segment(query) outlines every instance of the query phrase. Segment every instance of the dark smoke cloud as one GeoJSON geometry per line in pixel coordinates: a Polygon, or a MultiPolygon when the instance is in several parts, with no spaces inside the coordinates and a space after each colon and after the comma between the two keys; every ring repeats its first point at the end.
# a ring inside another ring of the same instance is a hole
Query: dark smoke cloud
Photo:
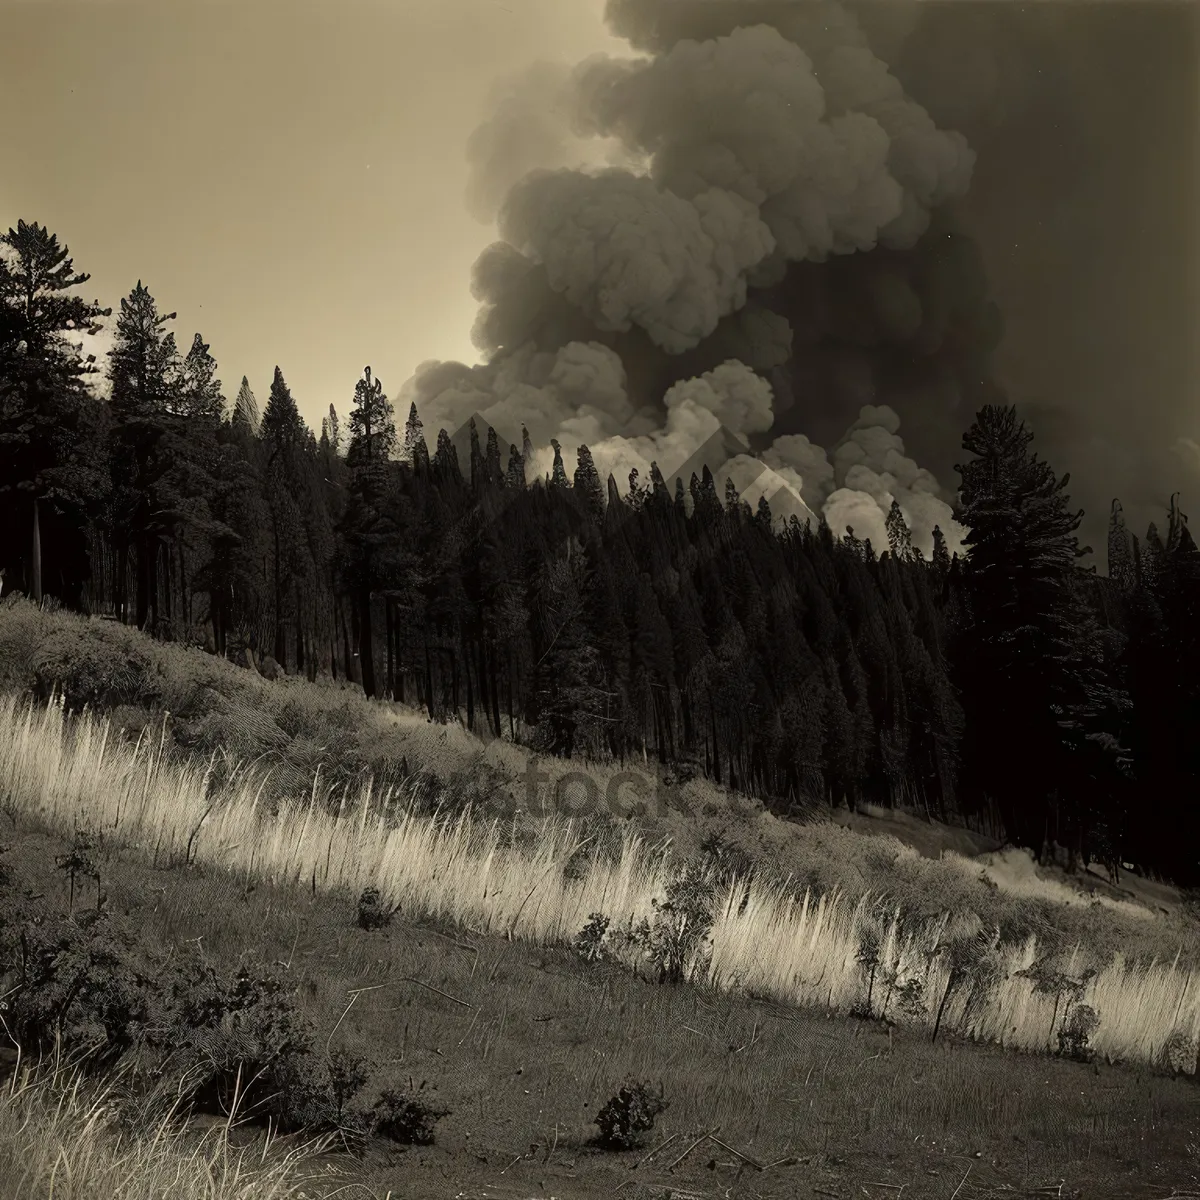
{"type": "MultiPolygon", "coordinates": [[[[1104,564],[1104,529],[1111,499],[1118,495],[1136,532],[1161,516],[1171,490],[1197,495],[1200,463],[1176,452],[1179,439],[1196,438],[1197,246],[1197,7],[1168,3],[892,4],[853,4],[861,26],[903,85],[938,123],[962,130],[979,156],[971,189],[953,211],[981,245],[990,287],[1005,315],[1006,334],[994,357],[995,376],[1035,431],[1037,447],[1059,472],[1071,471],[1071,502],[1087,510],[1082,534],[1104,564]]],[[[918,456],[939,474],[960,457],[959,430],[916,432],[912,408],[895,401],[918,456]]]]}
{"type": "Polygon", "coordinates": [[[774,249],[774,238],[751,203],[723,189],[710,188],[688,199],[657,186],[651,179],[616,168],[591,175],[569,170],[530,173],[512,189],[500,214],[500,230],[506,241],[543,266],[549,289],[585,314],[603,332],[629,331],[635,324],[668,353],[680,353],[695,346],[715,329],[719,320],[746,303],[746,272],[774,249]]]}
{"type": "MultiPolygon", "coordinates": [[[[1118,20],[1097,42],[1080,41],[1081,6],[1038,5],[1023,16],[1016,5],[838,4],[818,0],[609,0],[607,20],[639,57],[596,56],[572,69],[536,66],[500,93],[494,114],[472,141],[472,203],[481,218],[496,213],[501,237],[477,262],[472,287],[481,307],[473,335],[488,366],[424,366],[405,391],[420,405],[430,436],[475,412],[526,422],[536,442],[556,434],[568,454],[583,440],[622,483],[630,466],[672,468],[707,446],[750,489],[756,472],[799,504],[878,542],[887,506],[896,498],[926,552],[936,523],[957,540],[949,508],[963,432],[980,404],[1006,400],[1006,382],[1058,467],[1077,471],[1071,493],[1102,517],[1118,483],[1135,506],[1147,491],[1145,468],[1166,462],[1183,472],[1200,458],[1163,420],[1149,422],[1143,450],[1117,461],[1121,414],[1101,343],[1084,346],[1085,329],[1115,331],[1114,306],[1086,293],[1088,283],[1104,294],[1104,235],[1097,216],[1072,217],[1054,187],[1104,212],[1098,181],[1120,182],[1110,133],[1136,137],[1128,101],[1114,94],[1112,63],[1135,75],[1118,20]],[[1003,320],[988,279],[997,279],[1010,316],[1003,320]],[[1112,399],[1096,403],[1080,382],[1101,386],[1112,399]],[[1004,243],[1015,234],[1027,247],[1016,255],[1004,243]],[[755,455],[727,454],[741,438],[755,455]]],[[[1176,340],[1160,415],[1164,418],[1184,376],[1176,340]]],[[[1112,228],[1130,230],[1130,213],[1108,213],[1112,228]]],[[[1131,312],[1126,335],[1151,323],[1131,312]]]]}
{"type": "Polygon", "coordinates": [[[637,160],[616,140],[581,136],[575,128],[576,86],[572,70],[565,64],[539,61],[515,75],[502,78],[493,86],[487,107],[490,114],[468,140],[467,155],[471,170],[467,198],[468,212],[484,223],[494,222],[510,189],[531,170],[546,169],[637,165],[637,160]]]}

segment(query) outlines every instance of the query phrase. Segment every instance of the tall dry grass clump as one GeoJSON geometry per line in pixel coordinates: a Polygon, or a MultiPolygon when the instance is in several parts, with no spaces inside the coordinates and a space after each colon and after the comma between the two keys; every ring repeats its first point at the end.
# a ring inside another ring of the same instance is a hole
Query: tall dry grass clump
{"type": "Polygon", "coordinates": [[[83,824],[113,843],[139,847],[161,865],[203,862],[259,879],[354,894],[373,886],[385,906],[537,943],[570,943],[588,926],[613,945],[613,956],[631,962],[672,939],[685,948],[682,975],[697,981],[791,1004],[814,1005],[948,1029],[1023,1050],[1100,1053],[1114,1059],[1161,1063],[1169,1046],[1175,1068],[1194,1072],[1200,1031],[1200,977],[1172,962],[1088,964],[1079,948],[1063,962],[1040,958],[1036,938],[1006,945],[969,918],[949,914],[914,920],[882,897],[803,892],[783,881],[751,877],[726,879],[696,940],[693,909],[671,897],[680,879],[669,856],[629,832],[615,854],[595,854],[571,871],[588,842],[572,822],[549,818],[529,846],[510,844],[498,822],[477,819],[470,811],[423,816],[407,810],[390,791],[322,789],[319,771],[308,794],[275,806],[264,803],[262,772],[238,771],[218,789],[208,769],[174,758],[164,733],[129,744],[102,718],[66,715],[60,702],[41,707],[0,698],[0,801],[13,812],[65,834],[83,824]],[[688,937],[677,939],[689,919],[688,937]]]}
{"type": "Polygon", "coordinates": [[[102,1085],[88,1079],[62,1057],[22,1070],[0,1089],[0,1172],[5,1200],[159,1200],[168,1196],[175,1200],[309,1200],[349,1194],[342,1174],[320,1159],[332,1140],[327,1138],[287,1145],[269,1135],[238,1147],[231,1137],[237,1117],[198,1133],[185,1128],[166,1089],[141,1099],[133,1109],[123,1091],[120,1071],[102,1085]]]}

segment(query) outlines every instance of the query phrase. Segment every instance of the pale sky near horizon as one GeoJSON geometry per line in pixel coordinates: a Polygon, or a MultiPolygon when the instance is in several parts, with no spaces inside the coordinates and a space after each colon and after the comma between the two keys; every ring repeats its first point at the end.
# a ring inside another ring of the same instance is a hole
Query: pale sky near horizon
{"type": "Polygon", "coordinates": [[[345,415],[364,365],[370,364],[393,399],[419,362],[433,358],[478,359],[469,335],[477,307],[469,291],[471,264],[496,233],[466,212],[467,139],[485,115],[492,82],[539,59],[576,61],[598,50],[629,52],[602,26],[602,0],[341,0],[337,4],[272,0],[230,2],[12,0],[1,4],[6,37],[0,38],[0,111],[21,116],[0,126],[0,228],[36,219],[69,245],[76,267],[93,275],[83,291],[115,309],[141,278],[165,312],[179,312],[172,327],[184,352],[198,330],[209,342],[230,400],[246,374],[262,408],[276,363],[280,365],[304,416],[317,428],[331,401],[345,415]]]}

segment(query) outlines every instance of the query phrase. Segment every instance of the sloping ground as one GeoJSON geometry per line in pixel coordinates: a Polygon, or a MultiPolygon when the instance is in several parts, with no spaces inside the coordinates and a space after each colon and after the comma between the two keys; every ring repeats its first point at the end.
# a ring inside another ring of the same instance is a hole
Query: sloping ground
{"type": "Polygon", "coordinates": [[[602,925],[603,953],[635,969],[653,958],[663,969],[719,989],[825,1011],[904,1013],[919,1024],[969,1030],[973,1037],[1033,1052],[1080,1039],[1112,1061],[1167,1062],[1194,1071],[1200,1024],[1200,975],[1190,957],[1162,962],[1167,923],[1140,921],[1131,955],[1128,922],[1102,907],[1087,909],[1003,896],[993,886],[968,881],[950,859],[932,863],[893,838],[859,838],[829,823],[800,827],[809,842],[791,846],[815,864],[810,887],[760,871],[722,883],[709,864],[680,863],[678,853],[657,853],[631,825],[608,824],[581,838],[578,821],[541,820],[531,829],[466,811],[435,816],[390,809],[366,782],[353,796],[312,795],[278,808],[264,802],[254,772],[216,789],[206,767],[154,744],[114,744],[110,722],[0,697],[0,783],[9,817],[33,819],[49,830],[98,830],[107,845],[147,849],[155,862],[201,864],[280,884],[307,881],[314,893],[377,888],[381,903],[540,946],[572,946],[584,931],[593,948],[602,925]],[[820,885],[821,871],[860,871],[855,856],[892,881],[891,895],[848,894],[820,885]],[[1081,944],[1061,944],[1071,917],[1087,925],[1081,944]],[[976,899],[994,896],[995,929],[986,928],[976,899]],[[699,921],[707,927],[702,948],[689,940],[699,921]]]}
{"type": "MultiPolygon", "coordinates": [[[[1200,1188],[1200,1107],[1195,1079],[1013,1053],[944,1036],[931,1045],[926,1032],[824,1016],[688,986],[662,987],[603,963],[586,965],[567,950],[540,948],[400,915],[389,929],[367,933],[353,923],[353,897],[258,884],[212,869],[154,870],[135,852],[107,853],[102,866],[111,909],[135,916],[148,935],[181,945],[198,937],[217,960],[273,963],[325,1040],[375,1058],[372,1088],[428,1081],[428,1090],[452,1112],[438,1124],[434,1146],[406,1149],[377,1143],[360,1164],[341,1156],[343,1195],[385,1195],[426,1200],[598,1200],[609,1197],[771,1200],[905,1197],[968,1200],[1038,1194],[1081,1198],[1163,1197],[1200,1188]],[[613,1154],[592,1146],[595,1113],[628,1074],[662,1083],[669,1106],[640,1150],[613,1154]],[[711,1141],[669,1169],[697,1138],[712,1129],[727,1146],[771,1168],[761,1171],[711,1141]],[[642,1163],[653,1148],[674,1137],[662,1153],[642,1163]]],[[[20,826],[8,838],[30,884],[65,903],[65,882],[51,864],[67,843],[20,826]]]]}
{"type": "Polygon", "coordinates": [[[1012,847],[1003,847],[999,840],[982,833],[898,810],[889,810],[871,805],[863,812],[835,811],[828,819],[859,834],[895,837],[929,859],[953,858],[968,860],[967,869],[978,875],[979,871],[997,887],[1014,895],[1037,896],[1058,904],[1087,905],[1099,901],[1128,916],[1177,915],[1183,912],[1184,901],[1179,889],[1168,882],[1148,878],[1129,871],[1121,871],[1119,884],[1111,883],[1104,869],[1093,863],[1074,876],[1056,863],[1038,864],[1030,852],[1012,847]]]}
{"type": "Polygon", "coordinates": [[[889,889],[894,882],[878,871],[887,853],[864,838],[891,838],[931,861],[956,860],[972,882],[983,876],[995,887],[1016,897],[1041,899],[1057,905],[1089,905],[1098,900],[1129,919],[1181,913],[1181,897],[1177,888],[1123,871],[1120,886],[1112,886],[1096,867],[1077,877],[1054,865],[1039,866],[1028,852],[1008,847],[983,833],[916,814],[869,805],[863,811],[823,810],[800,819],[779,819],[760,802],[703,779],[686,783],[670,782],[671,773],[652,763],[604,764],[541,758],[506,739],[482,739],[459,726],[436,727],[414,711],[390,703],[385,709],[411,762],[471,764],[474,771],[492,774],[512,810],[530,818],[548,808],[586,818],[597,813],[621,818],[640,800],[645,808],[631,819],[651,837],[668,837],[684,853],[695,853],[707,839],[720,833],[755,859],[798,874],[808,865],[795,851],[823,825],[836,826],[855,836],[847,840],[871,860],[871,872],[863,872],[858,889],[850,879],[839,881],[846,890],[889,889]]]}
{"type": "Polygon", "coordinates": [[[938,859],[948,850],[965,857],[974,857],[999,849],[1001,843],[996,839],[962,826],[950,825],[921,815],[869,805],[861,811],[853,812],[839,810],[830,816],[832,820],[856,832],[867,835],[890,834],[919,852],[924,858],[938,859]]]}
{"type": "Polygon", "coordinates": [[[165,736],[227,777],[238,760],[271,768],[266,793],[281,797],[308,795],[318,772],[320,786],[350,784],[372,770],[385,788],[404,764],[432,786],[404,785],[405,802],[442,803],[495,816],[526,842],[535,841],[546,816],[568,812],[579,818],[594,848],[617,841],[632,824],[651,842],[668,839],[683,856],[719,851],[734,868],[757,864],[802,886],[847,894],[886,893],[912,914],[965,909],[1011,938],[1035,934],[1048,949],[1083,942],[1102,956],[1123,949],[1129,956],[1200,962],[1200,927],[1171,888],[1122,874],[1123,895],[1099,880],[1092,896],[1056,868],[1041,869],[1012,851],[997,857],[995,843],[970,832],[903,813],[823,811],[805,822],[775,816],[760,803],[701,779],[679,784],[651,760],[620,764],[542,759],[507,738],[481,739],[458,725],[433,725],[422,712],[402,705],[367,701],[354,686],[284,677],[275,683],[194,648],[161,643],[112,622],[39,611],[26,601],[0,601],[0,691],[43,694],[64,687],[69,699],[111,711],[116,723],[157,742],[165,736]]]}

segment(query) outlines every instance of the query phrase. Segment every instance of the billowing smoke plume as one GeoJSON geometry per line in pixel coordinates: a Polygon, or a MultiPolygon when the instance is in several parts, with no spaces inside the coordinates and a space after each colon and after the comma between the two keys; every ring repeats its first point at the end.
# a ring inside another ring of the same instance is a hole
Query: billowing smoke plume
{"type": "MultiPolygon", "coordinates": [[[[1085,509],[1080,541],[1095,547],[1101,570],[1111,499],[1120,496],[1131,527],[1142,534],[1151,520],[1162,522],[1170,491],[1181,487],[1194,515],[1200,458],[1187,462],[1172,445],[1197,435],[1195,396],[1200,385],[1200,357],[1194,332],[1200,263],[1200,228],[1195,219],[1200,181],[1200,110],[1195,103],[1200,72],[1200,10],[1191,5],[929,4],[904,0],[849,0],[872,46],[938,124],[962,130],[979,155],[970,193],[953,207],[986,256],[990,288],[1009,320],[991,369],[1035,434],[1035,447],[1060,475],[1069,470],[1071,507],[1085,509]]],[[[882,397],[903,417],[905,440],[920,462],[946,482],[952,462],[961,461],[960,437],[982,395],[972,393],[969,374],[958,371],[953,383],[970,402],[956,419],[938,423],[932,390],[882,397]]]]}
{"type": "Polygon", "coordinates": [[[939,497],[939,485],[934,476],[905,454],[904,444],[898,433],[900,418],[889,406],[866,406],[833,451],[834,488],[822,508],[831,528],[840,531],[849,524],[860,537],[870,536],[876,549],[887,545],[883,521],[895,499],[912,533],[913,546],[928,557],[933,553],[933,528],[940,526],[951,552],[961,551],[965,530],[953,520],[952,507],[939,497]],[[866,502],[867,497],[875,503],[874,512],[866,502]]]}
{"type": "Polygon", "coordinates": [[[493,86],[487,107],[491,115],[478,127],[468,142],[467,154],[471,169],[467,198],[468,211],[479,220],[490,224],[495,220],[508,193],[523,177],[535,169],[636,166],[641,165],[618,140],[584,137],[575,131],[573,117],[575,89],[571,70],[563,64],[538,61],[518,75],[503,78],[493,86]]]}
{"type": "Polygon", "coordinates": [[[835,2],[735,0],[609,0],[608,23],[642,55],[623,59],[599,55],[571,70],[539,64],[498,90],[493,114],[471,140],[470,205],[481,220],[495,216],[501,239],[479,256],[472,289],[481,306],[473,335],[487,364],[425,363],[405,386],[403,401],[416,401],[432,448],[440,427],[453,432],[474,416],[519,449],[524,425],[536,450],[526,478],[549,472],[556,438],[569,470],[578,445],[588,444],[599,469],[623,486],[634,469],[644,482],[655,463],[669,484],[709,465],[720,486],[731,478],[744,499],[766,497],[776,517],[824,515],[840,537],[848,526],[883,549],[885,516],[896,499],[920,549],[929,554],[936,524],[955,548],[960,534],[936,478],[907,455],[897,430],[906,399],[950,411],[962,405],[968,380],[986,379],[986,355],[1000,334],[972,248],[936,211],[968,189],[975,157],[962,134],[938,128],[872,51],[854,18],[835,2]],[[844,433],[830,454],[813,444],[844,433]]]}
{"type": "Polygon", "coordinates": [[[544,268],[549,288],[581,311],[603,332],[628,331],[635,323],[669,354],[691,349],[715,329],[720,318],[745,305],[747,272],[774,250],[775,240],[751,203],[730,192],[711,187],[689,200],[657,186],[651,179],[615,168],[592,175],[575,171],[533,172],[511,190],[500,215],[500,231],[507,241],[544,268]]]}

